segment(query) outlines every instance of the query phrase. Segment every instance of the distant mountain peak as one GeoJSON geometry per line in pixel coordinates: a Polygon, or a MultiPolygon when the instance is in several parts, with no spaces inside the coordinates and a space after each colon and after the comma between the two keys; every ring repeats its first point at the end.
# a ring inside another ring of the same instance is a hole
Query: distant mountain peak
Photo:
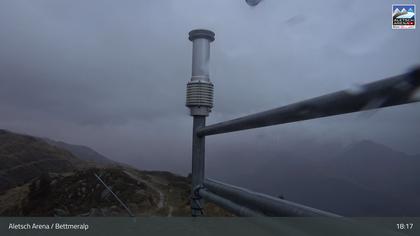
{"type": "Polygon", "coordinates": [[[62,141],[57,141],[47,138],[43,139],[51,145],[64,149],[70,152],[77,157],[83,160],[87,161],[96,162],[100,164],[115,164],[115,162],[106,157],[93,149],[89,147],[81,145],[69,144],[62,141]]]}
{"type": "Polygon", "coordinates": [[[391,148],[385,145],[375,142],[371,140],[364,139],[359,141],[358,141],[348,145],[346,149],[363,149],[368,148],[372,149],[372,148],[384,150],[391,151],[396,151],[391,148]]]}
{"type": "Polygon", "coordinates": [[[383,144],[378,143],[371,140],[363,140],[352,143],[343,149],[342,154],[346,155],[350,154],[349,155],[353,156],[359,154],[365,158],[374,159],[381,157],[383,158],[386,156],[402,156],[400,155],[406,156],[406,154],[402,152],[393,149],[383,144]]]}

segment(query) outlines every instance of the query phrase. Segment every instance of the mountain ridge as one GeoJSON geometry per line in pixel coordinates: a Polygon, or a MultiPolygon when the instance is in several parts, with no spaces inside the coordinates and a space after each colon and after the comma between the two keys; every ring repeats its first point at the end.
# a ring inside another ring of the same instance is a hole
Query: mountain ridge
{"type": "Polygon", "coordinates": [[[58,141],[51,139],[47,138],[43,138],[45,141],[51,145],[67,150],[73,154],[74,156],[78,157],[83,160],[88,161],[90,161],[105,164],[116,164],[116,162],[110,159],[91,148],[83,145],[70,144],[62,141],[58,141]]]}
{"type": "MultiPolygon", "coordinates": [[[[103,156],[99,159],[86,158],[86,152],[75,153],[86,159],[86,161],[72,154],[72,152],[51,144],[41,138],[19,134],[4,130],[0,130],[0,188],[0,216],[129,216],[127,212],[103,184],[99,181],[97,176],[124,202],[135,216],[190,216],[190,179],[163,171],[142,171],[126,165],[121,165],[113,161],[109,164],[109,159],[103,156]],[[63,166],[57,164],[57,160],[68,164],[63,166]]],[[[209,216],[233,216],[229,213],[213,204],[206,204],[206,211],[209,216]]],[[[98,155],[93,149],[85,147],[81,150],[98,155]]],[[[73,148],[81,145],[59,144],[63,146],[73,148]]]]}
{"type": "Polygon", "coordinates": [[[207,161],[208,173],[212,178],[274,196],[283,196],[288,200],[347,216],[417,216],[420,211],[420,191],[417,186],[420,186],[420,180],[417,176],[420,171],[420,156],[406,154],[370,140],[357,141],[347,145],[327,143],[323,145],[316,141],[308,141],[283,146],[263,143],[250,147],[244,145],[240,147],[241,155],[236,154],[237,147],[228,146],[222,147],[218,155],[214,155],[207,161]],[[240,162],[242,166],[235,171],[228,169],[240,162]]]}

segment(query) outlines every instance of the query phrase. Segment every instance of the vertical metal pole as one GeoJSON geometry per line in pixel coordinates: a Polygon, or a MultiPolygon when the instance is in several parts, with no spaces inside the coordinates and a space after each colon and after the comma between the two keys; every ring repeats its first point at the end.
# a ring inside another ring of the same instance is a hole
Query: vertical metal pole
{"type": "Polygon", "coordinates": [[[213,85],[210,81],[209,76],[210,42],[214,41],[215,34],[208,30],[199,29],[189,32],[189,39],[193,42],[192,65],[192,76],[190,81],[187,86],[186,106],[190,108],[190,113],[193,118],[192,156],[192,181],[191,206],[192,216],[200,216],[204,214],[202,208],[204,203],[199,194],[200,187],[203,186],[205,161],[205,136],[197,136],[198,129],[205,126],[206,116],[208,116],[213,106],[213,85]]]}
{"type": "Polygon", "coordinates": [[[199,137],[196,131],[200,128],[205,126],[206,118],[205,116],[193,116],[193,126],[192,149],[192,199],[191,204],[192,216],[198,216],[202,215],[202,208],[204,203],[203,199],[199,195],[198,188],[203,185],[204,178],[205,158],[205,136],[199,137]]]}

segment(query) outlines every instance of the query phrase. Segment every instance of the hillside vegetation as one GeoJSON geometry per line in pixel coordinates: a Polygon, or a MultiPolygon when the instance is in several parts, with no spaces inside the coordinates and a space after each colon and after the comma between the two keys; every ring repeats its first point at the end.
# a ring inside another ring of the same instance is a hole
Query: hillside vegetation
{"type": "Polygon", "coordinates": [[[50,145],[41,139],[26,135],[17,134],[3,130],[0,130],[0,193],[11,188],[25,183],[43,174],[51,172],[54,173],[62,173],[74,171],[77,168],[82,167],[84,162],[77,158],[67,151],[50,145]]]}
{"type": "MultiPolygon", "coordinates": [[[[96,174],[117,195],[135,216],[190,216],[190,182],[188,178],[161,171],[143,171],[110,161],[108,166],[103,164],[109,159],[100,158],[96,166],[93,159],[84,160],[68,151],[42,139],[26,135],[16,134],[8,131],[0,130],[0,216],[129,216],[128,211],[123,207],[106,187],[97,179],[96,174]]],[[[209,203],[206,207],[206,216],[231,216],[231,214],[209,203]]],[[[94,153],[88,147],[78,146],[78,150],[88,150],[88,153],[94,153]]],[[[74,145],[61,145],[61,146],[74,147],[74,145]]],[[[77,152],[81,155],[87,152],[77,152]]]]}

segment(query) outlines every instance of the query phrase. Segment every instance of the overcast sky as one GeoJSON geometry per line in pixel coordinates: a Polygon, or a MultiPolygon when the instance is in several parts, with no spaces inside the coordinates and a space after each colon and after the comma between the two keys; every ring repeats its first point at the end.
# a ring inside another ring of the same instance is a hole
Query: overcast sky
{"type": "MultiPolygon", "coordinates": [[[[191,43],[187,38],[188,31],[197,28],[212,29],[216,34],[216,39],[211,45],[211,79],[215,86],[215,106],[207,122],[212,123],[267,109],[406,72],[411,66],[420,64],[420,30],[391,30],[391,1],[334,0],[322,1],[265,0],[255,8],[249,7],[244,0],[128,0],[124,1],[84,0],[1,0],[0,5],[0,128],[89,146],[113,159],[135,165],[140,168],[166,169],[179,172],[189,171],[190,166],[191,132],[192,120],[185,105],[185,87],[191,75],[191,43]]],[[[207,148],[216,150],[225,144],[237,149],[241,142],[252,142],[263,137],[292,142],[304,140],[351,142],[364,139],[370,139],[408,153],[420,153],[420,103],[390,108],[366,115],[354,114],[210,137],[207,148]]]]}

